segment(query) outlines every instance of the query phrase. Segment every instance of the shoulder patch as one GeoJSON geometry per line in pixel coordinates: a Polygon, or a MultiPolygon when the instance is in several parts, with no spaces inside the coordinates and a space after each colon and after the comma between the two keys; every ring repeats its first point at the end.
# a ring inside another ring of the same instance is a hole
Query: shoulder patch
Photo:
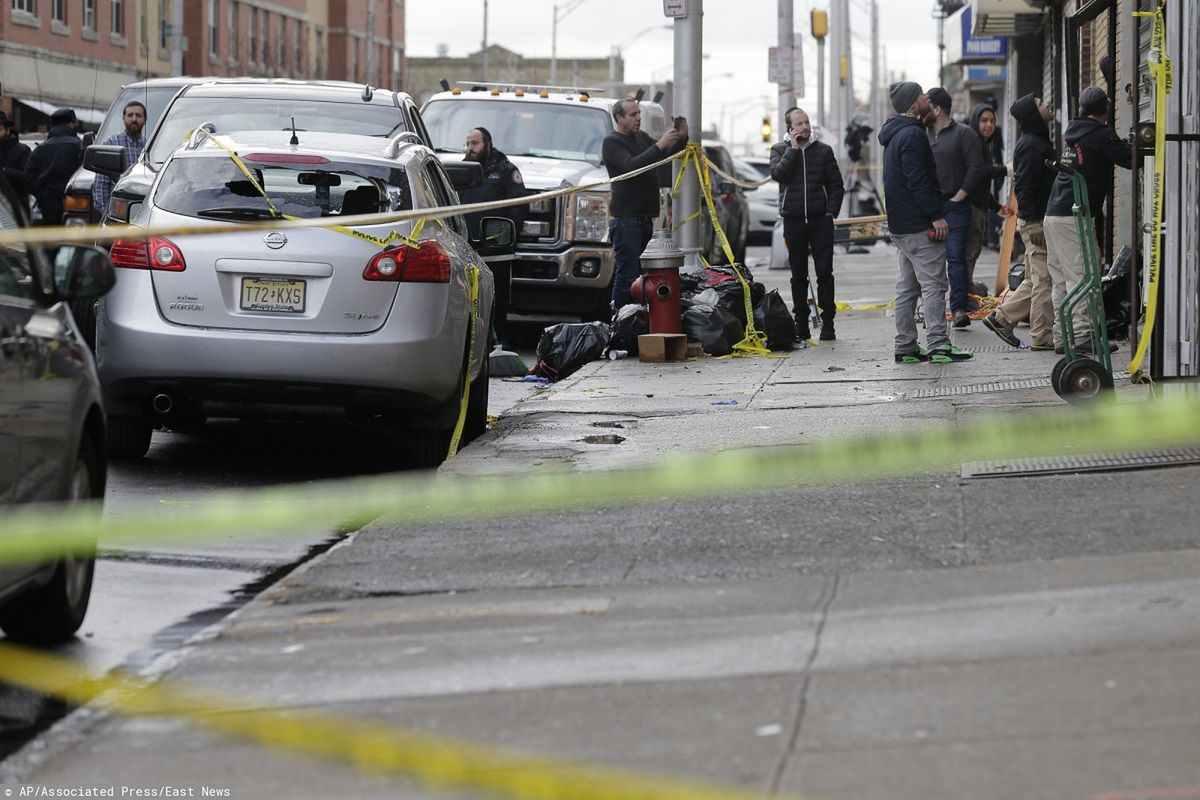
{"type": "Polygon", "coordinates": [[[519,185],[523,185],[523,179],[521,173],[518,169],[513,169],[511,174],[511,178],[513,183],[519,185]]]}

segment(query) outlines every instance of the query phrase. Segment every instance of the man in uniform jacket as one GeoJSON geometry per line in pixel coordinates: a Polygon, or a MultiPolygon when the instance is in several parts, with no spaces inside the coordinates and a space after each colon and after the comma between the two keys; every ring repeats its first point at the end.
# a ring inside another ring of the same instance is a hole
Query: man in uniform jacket
{"type": "MultiPolygon", "coordinates": [[[[651,170],[633,178],[613,183],[611,190],[609,230],[614,252],[615,268],[612,291],[613,312],[632,301],[631,286],[641,272],[640,257],[653,233],[653,225],[659,214],[660,170],[651,170]]],[[[688,124],[680,116],[678,128],[669,129],[656,141],[641,130],[641,110],[637,100],[625,99],[615,103],[612,110],[616,130],[605,137],[602,146],[603,161],[610,177],[614,178],[650,165],[684,149],[688,140],[688,124]]]]}
{"type": "Polygon", "coordinates": [[[6,178],[24,207],[28,212],[28,191],[25,184],[24,171],[28,159],[30,155],[30,148],[18,140],[17,132],[12,126],[6,114],[0,110],[0,165],[6,178]]]}
{"type": "MultiPolygon", "coordinates": [[[[1090,86],[1082,90],[1078,99],[1079,117],[1070,121],[1064,133],[1065,146],[1059,162],[1077,171],[1086,180],[1089,209],[1101,209],[1113,183],[1114,165],[1130,170],[1132,163],[1132,145],[1118,136],[1107,124],[1110,110],[1107,94],[1101,88],[1090,86]]],[[[1079,283],[1083,275],[1082,249],[1073,218],[1073,187],[1069,175],[1057,174],[1053,183],[1043,222],[1048,255],[1048,266],[1052,281],[1052,302],[1057,309],[1063,296],[1079,283]]],[[[1087,304],[1080,302],[1075,308],[1073,324],[1076,339],[1082,352],[1091,352],[1087,304]]],[[[1062,333],[1056,320],[1054,335],[1056,351],[1063,351],[1062,333]]]]}
{"type": "Polygon", "coordinates": [[[1007,297],[1004,303],[983,320],[985,326],[1014,348],[1022,344],[1013,331],[1017,323],[1027,318],[1030,326],[1030,350],[1053,350],[1054,308],[1052,304],[1052,290],[1043,225],[1043,219],[1056,173],[1044,164],[1047,159],[1055,160],[1057,154],[1050,138],[1048,122],[1053,116],[1053,108],[1035,94],[1031,93],[1016,100],[1009,109],[1021,132],[1013,153],[1014,185],[1017,201],[1017,224],[1025,249],[1025,276],[1019,287],[1007,297]]]}
{"type": "MultiPolygon", "coordinates": [[[[464,203],[480,203],[526,196],[527,192],[519,169],[509,161],[505,154],[494,147],[491,134],[486,128],[480,127],[467,132],[463,159],[481,164],[484,180],[480,187],[460,190],[460,200],[464,203]]],[[[511,259],[502,254],[497,257],[489,256],[488,263],[495,280],[495,304],[493,318],[493,326],[499,338],[503,339],[511,294],[511,259]]],[[[467,214],[466,219],[472,238],[481,238],[481,219],[486,216],[507,217],[513,221],[518,237],[521,232],[528,206],[520,205],[507,208],[467,214]]]]}
{"type": "Polygon", "coordinates": [[[822,318],[821,340],[834,340],[835,296],[833,266],[834,219],[840,211],[844,192],[842,178],[832,147],[812,139],[810,121],[806,112],[797,107],[786,111],[787,138],[770,149],[770,175],[780,186],[779,212],[783,222],[783,231],[788,250],[793,304],[798,340],[803,341],[810,339],[808,304],[809,283],[808,260],[811,251],[817,281],[817,303],[822,318]]]}
{"type": "Polygon", "coordinates": [[[77,121],[74,109],[64,108],[54,111],[51,117],[51,127],[47,137],[30,156],[25,169],[25,182],[29,191],[36,199],[42,215],[42,225],[55,226],[62,224],[64,196],[67,184],[82,162],[82,145],[76,134],[77,121]]]}

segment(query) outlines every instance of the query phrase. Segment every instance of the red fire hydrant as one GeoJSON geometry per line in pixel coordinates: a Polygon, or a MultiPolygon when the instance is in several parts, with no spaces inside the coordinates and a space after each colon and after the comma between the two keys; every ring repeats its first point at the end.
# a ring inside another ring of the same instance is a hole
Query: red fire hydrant
{"type": "Polygon", "coordinates": [[[684,254],[673,241],[668,231],[664,228],[656,230],[640,258],[643,275],[636,280],[632,288],[634,300],[649,306],[649,325],[651,333],[683,333],[680,294],[680,269],[684,262],[684,254]]]}

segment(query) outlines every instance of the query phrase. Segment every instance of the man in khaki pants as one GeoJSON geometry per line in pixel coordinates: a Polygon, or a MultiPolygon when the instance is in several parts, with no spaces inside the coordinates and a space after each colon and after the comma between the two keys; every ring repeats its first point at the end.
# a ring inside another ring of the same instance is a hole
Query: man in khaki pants
{"type": "Polygon", "coordinates": [[[1025,265],[1025,278],[1015,292],[983,321],[985,326],[1010,345],[1018,348],[1022,343],[1013,330],[1017,323],[1027,318],[1030,325],[1030,350],[1050,350],[1054,348],[1053,327],[1052,282],[1048,266],[1046,241],[1043,229],[1043,220],[1056,174],[1044,162],[1057,156],[1051,141],[1047,123],[1053,116],[1053,109],[1033,92],[1016,100],[1010,108],[1010,113],[1020,126],[1021,133],[1013,153],[1014,188],[1017,198],[1018,229],[1026,248],[1025,265]]]}

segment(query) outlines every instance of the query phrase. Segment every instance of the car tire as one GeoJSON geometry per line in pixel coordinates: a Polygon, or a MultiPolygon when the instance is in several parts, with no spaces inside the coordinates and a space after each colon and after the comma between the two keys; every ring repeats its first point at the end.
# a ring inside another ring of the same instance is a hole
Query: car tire
{"type": "Polygon", "coordinates": [[[473,441],[486,432],[487,422],[490,366],[488,355],[485,353],[479,374],[471,383],[467,409],[463,430],[460,442],[460,447],[473,441]]]}
{"type": "Polygon", "coordinates": [[[130,415],[113,415],[108,418],[107,445],[109,459],[117,460],[135,460],[144,457],[149,448],[152,435],[152,425],[144,416],[130,415]]]}
{"type": "MultiPolygon", "coordinates": [[[[82,623],[88,608],[94,573],[94,552],[67,555],[57,562],[52,578],[47,584],[28,590],[0,608],[0,627],[11,640],[32,644],[51,645],[71,639],[82,623]]],[[[97,499],[96,487],[104,484],[96,479],[103,467],[93,444],[85,432],[82,438],[72,474],[69,501],[76,502],[97,499]]]]}
{"type": "Polygon", "coordinates": [[[78,328],[89,349],[94,353],[96,349],[96,314],[95,309],[97,301],[95,297],[78,300],[73,300],[68,303],[78,328]]]}

